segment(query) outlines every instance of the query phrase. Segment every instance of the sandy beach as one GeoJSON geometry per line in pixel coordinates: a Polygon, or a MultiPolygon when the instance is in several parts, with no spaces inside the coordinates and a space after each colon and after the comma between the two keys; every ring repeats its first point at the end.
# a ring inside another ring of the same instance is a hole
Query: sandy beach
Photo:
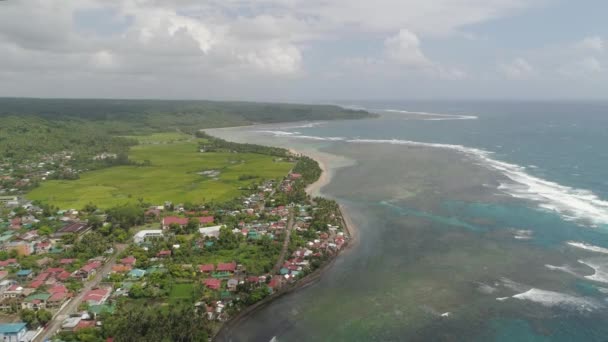
{"type": "MultiPolygon", "coordinates": [[[[307,186],[306,192],[309,196],[314,197],[323,196],[321,191],[323,187],[330,183],[335,172],[329,166],[332,161],[335,161],[338,156],[318,151],[306,151],[305,153],[293,149],[289,149],[290,152],[297,155],[304,155],[317,161],[322,171],[320,178],[315,182],[307,186]]],[[[340,209],[344,222],[345,229],[350,237],[348,248],[349,250],[358,240],[358,230],[348,213],[348,209],[345,205],[340,205],[340,209]]],[[[339,161],[337,168],[351,165],[353,163],[345,159],[339,161]]]]}

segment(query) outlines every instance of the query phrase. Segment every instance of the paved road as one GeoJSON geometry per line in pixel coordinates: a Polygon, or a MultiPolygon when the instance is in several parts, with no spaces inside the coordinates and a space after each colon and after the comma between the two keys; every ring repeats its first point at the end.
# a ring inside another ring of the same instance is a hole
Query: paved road
{"type": "Polygon", "coordinates": [[[109,274],[112,268],[115,264],[117,255],[121,253],[128,245],[115,245],[115,252],[104,265],[96,274],[93,279],[87,281],[81,291],[66,305],[55,315],[53,320],[49,322],[47,326],[41,334],[37,336],[34,342],[41,342],[53,336],[59,330],[64,319],[77,311],[78,307],[83,300],[85,293],[97,286],[106,275],[109,274]]]}
{"type": "Polygon", "coordinates": [[[289,219],[286,228],[286,234],[282,249],[277,262],[271,272],[273,275],[278,273],[278,272],[282,267],[284,263],[288,248],[290,240],[290,236],[293,229],[295,223],[293,209],[290,209],[289,219]]]}

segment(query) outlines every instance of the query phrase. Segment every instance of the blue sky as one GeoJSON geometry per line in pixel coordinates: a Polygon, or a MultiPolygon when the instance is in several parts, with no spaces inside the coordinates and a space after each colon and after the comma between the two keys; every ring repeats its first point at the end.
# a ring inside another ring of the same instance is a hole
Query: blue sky
{"type": "Polygon", "coordinates": [[[0,81],[0,96],[241,99],[313,102],[358,99],[605,99],[608,80],[608,26],[604,17],[608,10],[606,1],[524,0],[221,0],[27,0],[9,0],[0,2],[0,81]]]}

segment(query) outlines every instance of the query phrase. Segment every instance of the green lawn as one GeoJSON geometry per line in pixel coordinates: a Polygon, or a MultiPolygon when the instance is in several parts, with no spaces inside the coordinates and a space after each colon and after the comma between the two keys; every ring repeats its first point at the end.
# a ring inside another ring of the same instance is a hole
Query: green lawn
{"type": "Polygon", "coordinates": [[[179,284],[174,284],[172,288],[171,289],[169,296],[170,300],[174,301],[180,299],[190,299],[194,290],[194,284],[192,283],[177,283],[179,284]]]}
{"type": "Polygon", "coordinates": [[[238,248],[228,250],[222,249],[214,251],[196,259],[196,264],[205,264],[210,263],[215,264],[236,261],[246,267],[247,271],[253,274],[261,274],[270,270],[278,258],[280,251],[280,244],[277,242],[277,247],[272,250],[265,251],[261,246],[243,242],[238,248]]]}
{"type": "Polygon", "coordinates": [[[75,208],[79,209],[90,202],[102,208],[110,207],[143,198],[147,202],[162,205],[164,201],[201,203],[212,200],[223,201],[232,199],[242,194],[238,187],[245,187],[257,180],[279,178],[286,175],[294,164],[284,162],[275,162],[271,156],[245,153],[200,153],[195,141],[161,144],[147,144],[134,146],[130,152],[130,159],[141,162],[150,160],[151,166],[120,166],[83,173],[78,180],[66,181],[48,181],[27,194],[27,198],[53,204],[63,209],[75,208]],[[209,170],[217,170],[220,174],[214,177],[197,174],[209,170]],[[260,177],[253,180],[239,180],[238,177],[245,174],[260,177]]]}

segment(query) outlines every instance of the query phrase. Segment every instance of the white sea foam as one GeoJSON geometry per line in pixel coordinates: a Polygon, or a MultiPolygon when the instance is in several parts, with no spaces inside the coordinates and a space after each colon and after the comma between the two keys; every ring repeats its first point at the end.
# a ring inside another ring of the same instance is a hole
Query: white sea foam
{"type": "Polygon", "coordinates": [[[516,292],[522,292],[527,291],[531,287],[514,281],[508,278],[504,277],[500,278],[500,283],[505,287],[516,292]]]}
{"type": "Polygon", "coordinates": [[[286,126],[285,126],[278,128],[284,130],[287,129],[306,128],[310,128],[317,127],[325,123],[325,122],[320,121],[318,122],[313,122],[301,124],[286,126]]]}
{"type": "Polygon", "coordinates": [[[608,249],[606,248],[601,247],[588,244],[582,242],[569,241],[567,244],[574,247],[590,251],[599,253],[608,254],[608,249]]]}
{"type": "Polygon", "coordinates": [[[381,111],[387,112],[400,113],[421,116],[427,117],[428,118],[419,119],[417,120],[432,121],[458,120],[475,120],[479,117],[472,115],[447,114],[434,113],[422,112],[417,111],[415,112],[403,110],[391,109],[386,109],[381,111]]]}
{"type": "Polygon", "coordinates": [[[516,230],[514,237],[515,239],[522,240],[529,240],[533,238],[533,231],[529,230],[516,230]]]}
{"type": "Polygon", "coordinates": [[[547,264],[546,263],[545,267],[551,270],[554,270],[564,272],[572,275],[576,277],[580,277],[581,275],[578,274],[572,267],[568,265],[558,266],[547,264]]]}
{"type": "Polygon", "coordinates": [[[575,296],[563,293],[533,288],[529,290],[512,296],[512,298],[531,301],[548,307],[564,307],[584,311],[591,311],[605,307],[602,303],[590,298],[575,296]]]}
{"type": "Polygon", "coordinates": [[[608,225],[608,202],[600,198],[591,191],[569,187],[528,174],[525,167],[497,160],[491,158],[492,153],[484,150],[453,144],[427,143],[407,140],[391,139],[350,139],[343,137],[327,137],[302,135],[297,132],[273,131],[259,131],[271,134],[275,136],[322,141],[343,141],[351,143],[388,144],[427,147],[453,150],[464,154],[478,160],[480,164],[497,171],[510,180],[499,185],[498,189],[511,196],[517,198],[529,200],[536,202],[540,208],[557,213],[564,219],[581,223],[594,227],[601,225],[608,225]]]}
{"type": "Polygon", "coordinates": [[[276,136],[292,136],[300,134],[299,132],[293,132],[274,130],[259,130],[255,132],[262,133],[267,133],[272,134],[276,136]]]}
{"type": "Polygon", "coordinates": [[[604,283],[608,283],[608,258],[593,258],[581,260],[578,260],[578,262],[587,266],[594,269],[594,274],[586,276],[584,277],[590,280],[604,283]]]}
{"type": "Polygon", "coordinates": [[[322,141],[343,141],[347,139],[343,137],[325,137],[315,136],[303,135],[299,132],[290,132],[274,130],[262,130],[255,132],[262,133],[271,134],[277,137],[284,137],[304,139],[322,141]]]}
{"type": "Polygon", "coordinates": [[[490,158],[492,153],[481,149],[471,148],[460,145],[418,142],[414,141],[393,139],[352,139],[346,141],[353,143],[371,143],[405,145],[438,148],[454,150],[476,158],[484,165],[500,172],[510,180],[510,182],[501,184],[498,188],[513,197],[535,201],[543,209],[559,213],[564,219],[586,223],[592,226],[603,224],[608,224],[608,201],[603,200],[589,190],[577,189],[539,178],[526,173],[524,167],[490,158]]]}

